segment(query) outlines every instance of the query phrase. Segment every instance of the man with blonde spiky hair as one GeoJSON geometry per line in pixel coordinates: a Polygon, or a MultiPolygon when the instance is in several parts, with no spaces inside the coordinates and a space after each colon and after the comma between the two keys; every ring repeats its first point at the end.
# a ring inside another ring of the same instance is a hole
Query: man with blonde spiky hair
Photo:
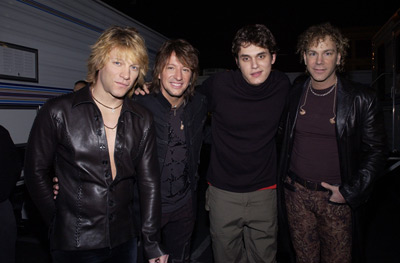
{"type": "Polygon", "coordinates": [[[167,257],[160,246],[160,176],[155,145],[155,131],[151,113],[133,102],[127,95],[135,85],[143,82],[148,66],[148,56],[144,41],[135,28],[114,26],[104,31],[92,48],[88,63],[88,85],[78,91],[52,99],[45,103],[34,122],[29,139],[26,156],[25,171],[26,183],[33,201],[37,206],[50,229],[50,240],[53,262],[112,262],[131,263],[137,261],[137,238],[140,233],[139,229],[135,229],[133,203],[140,202],[142,221],[142,241],[146,256],[150,262],[167,262],[167,257]],[[58,177],[59,192],[54,202],[51,178],[58,177]],[[136,182],[139,190],[139,200],[134,200],[133,188],[136,182]]]}

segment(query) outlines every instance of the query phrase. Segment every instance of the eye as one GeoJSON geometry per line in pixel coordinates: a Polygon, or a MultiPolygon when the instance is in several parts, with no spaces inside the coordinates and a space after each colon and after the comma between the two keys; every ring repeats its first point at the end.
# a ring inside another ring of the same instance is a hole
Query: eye
{"type": "Polygon", "coordinates": [[[242,61],[246,61],[244,62],[249,61],[249,58],[247,57],[242,57],[242,61]]]}
{"type": "Polygon", "coordinates": [[[132,70],[137,71],[141,68],[140,67],[136,65],[132,65],[131,68],[132,70]]]}
{"type": "Polygon", "coordinates": [[[190,73],[191,71],[191,69],[189,68],[183,68],[183,71],[186,72],[190,73]]]}
{"type": "Polygon", "coordinates": [[[262,54],[258,56],[260,60],[261,59],[263,59],[267,56],[264,54],[262,54]]]}
{"type": "Polygon", "coordinates": [[[121,62],[119,61],[115,61],[113,62],[115,65],[119,65],[117,66],[121,65],[121,62]]]}

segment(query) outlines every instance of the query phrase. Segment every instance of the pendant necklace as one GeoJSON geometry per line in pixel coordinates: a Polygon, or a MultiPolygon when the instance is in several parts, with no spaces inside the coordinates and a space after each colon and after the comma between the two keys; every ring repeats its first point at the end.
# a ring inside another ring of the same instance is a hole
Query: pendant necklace
{"type": "MultiPolygon", "coordinates": [[[[119,105],[115,107],[111,107],[106,105],[102,103],[94,97],[93,92],[93,88],[92,91],[92,98],[98,103],[104,107],[108,109],[111,109],[112,113],[114,113],[116,109],[122,106],[123,102],[119,105]]],[[[103,122],[104,127],[110,130],[112,130],[116,129],[116,128],[118,124],[118,120],[116,124],[116,125],[112,127],[111,127],[107,125],[103,122]]]]}
{"type": "Polygon", "coordinates": [[[104,107],[111,110],[114,114],[115,110],[116,109],[122,106],[123,102],[119,105],[115,107],[111,107],[106,105],[102,103],[94,97],[93,92],[93,88],[92,91],[92,98],[98,103],[104,107]]]}

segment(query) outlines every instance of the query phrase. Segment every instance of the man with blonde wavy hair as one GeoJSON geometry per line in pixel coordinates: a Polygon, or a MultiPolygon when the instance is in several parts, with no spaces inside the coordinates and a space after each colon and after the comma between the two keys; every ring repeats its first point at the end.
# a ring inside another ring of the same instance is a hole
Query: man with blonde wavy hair
{"type": "Polygon", "coordinates": [[[155,132],[152,116],[149,111],[133,103],[127,95],[135,85],[143,82],[148,66],[148,56],[144,41],[135,28],[112,26],[106,30],[92,47],[88,63],[87,86],[79,91],[54,98],[44,104],[33,125],[27,147],[25,170],[26,183],[32,198],[50,229],[49,233],[53,262],[112,262],[131,263],[137,261],[137,237],[141,231],[144,250],[149,262],[166,262],[168,257],[160,246],[160,180],[155,143],[155,132]],[[135,229],[133,203],[140,202],[142,221],[142,230],[135,229]],[[59,191],[55,202],[53,198],[51,177],[58,177],[59,191]],[[140,200],[135,200],[133,195],[134,183],[138,185],[140,200]]]}

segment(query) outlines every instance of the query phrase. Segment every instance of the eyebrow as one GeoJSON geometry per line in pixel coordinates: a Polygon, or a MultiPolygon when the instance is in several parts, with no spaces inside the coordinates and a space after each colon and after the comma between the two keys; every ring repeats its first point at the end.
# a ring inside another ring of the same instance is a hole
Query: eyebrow
{"type": "MultiPolygon", "coordinates": [[[[336,49],[326,49],[324,50],[323,51],[323,52],[332,51],[334,51],[335,53],[336,49]]],[[[313,51],[311,52],[318,52],[316,50],[312,49],[308,49],[307,52],[313,51]]]]}
{"type": "MultiPolygon", "coordinates": [[[[254,56],[257,56],[267,54],[267,52],[263,51],[263,52],[258,53],[254,56]]],[[[240,57],[251,57],[251,55],[247,54],[241,54],[240,57]]]]}

